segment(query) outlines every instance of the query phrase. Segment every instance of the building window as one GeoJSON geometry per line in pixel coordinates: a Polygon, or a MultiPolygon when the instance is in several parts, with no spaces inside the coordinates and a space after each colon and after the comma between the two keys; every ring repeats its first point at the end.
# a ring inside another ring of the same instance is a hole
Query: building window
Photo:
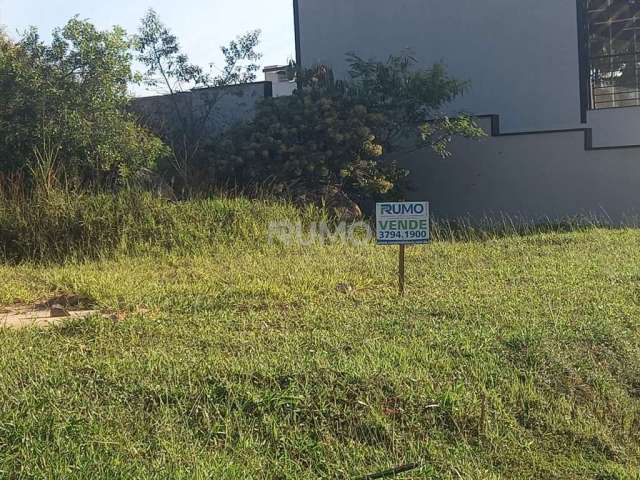
{"type": "Polygon", "coordinates": [[[640,106],[640,0],[587,0],[587,26],[590,88],[590,104],[592,109],[596,109],[635,106],[640,106]]]}

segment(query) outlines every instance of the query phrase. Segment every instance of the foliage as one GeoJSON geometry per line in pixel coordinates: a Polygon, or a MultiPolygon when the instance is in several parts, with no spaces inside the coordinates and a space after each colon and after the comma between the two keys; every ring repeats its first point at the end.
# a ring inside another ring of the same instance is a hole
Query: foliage
{"type": "Polygon", "coordinates": [[[407,149],[402,145],[408,140],[413,142],[416,148],[429,147],[442,156],[450,156],[447,147],[454,135],[475,138],[482,136],[482,130],[475,126],[471,118],[465,114],[455,117],[450,117],[441,113],[441,109],[465,92],[469,82],[460,81],[449,76],[444,65],[436,62],[430,69],[416,69],[416,60],[409,55],[390,56],[386,62],[367,61],[352,53],[347,55],[351,82],[338,83],[338,88],[343,88],[348,96],[364,106],[381,120],[375,129],[376,136],[387,152],[392,154],[407,149]]]}
{"type": "MultiPolygon", "coordinates": [[[[41,262],[81,261],[93,258],[106,258],[115,254],[131,254],[152,251],[178,249],[185,252],[194,249],[201,250],[207,245],[214,247],[219,242],[252,242],[265,231],[269,221],[281,221],[287,218],[297,219],[300,212],[289,205],[266,201],[226,198],[195,200],[185,203],[172,202],[155,195],[132,188],[98,190],[94,187],[88,189],[64,182],[52,171],[48,162],[44,159],[33,171],[35,182],[28,186],[18,173],[0,180],[0,262],[36,261],[41,262]]],[[[314,214],[311,208],[307,215],[314,214]]]]}
{"type": "Polygon", "coordinates": [[[232,178],[241,185],[250,185],[267,180],[275,189],[301,193],[336,185],[345,191],[370,194],[390,192],[401,178],[402,172],[391,162],[380,162],[383,146],[377,142],[372,130],[379,122],[379,118],[349,98],[319,89],[309,89],[295,95],[260,102],[254,122],[231,129],[217,146],[210,176],[214,178],[232,178]]]}
{"type": "Polygon", "coordinates": [[[2,26],[0,26],[0,47],[4,47],[3,48],[8,46],[12,43],[9,37],[6,33],[6,32],[2,26]]]}
{"type": "Polygon", "coordinates": [[[298,193],[312,191],[324,192],[336,188],[357,199],[402,198],[406,172],[397,165],[396,159],[412,150],[429,147],[441,155],[448,156],[447,147],[453,136],[478,137],[483,132],[465,115],[453,118],[440,114],[439,110],[465,90],[466,84],[450,77],[443,66],[438,64],[427,70],[416,69],[415,60],[407,56],[391,56],[387,62],[365,61],[352,54],[348,58],[350,69],[349,80],[336,81],[330,68],[320,66],[300,74],[299,81],[304,85],[293,96],[266,99],[259,107],[254,121],[227,132],[216,147],[210,173],[213,178],[232,178],[243,186],[268,179],[278,188],[298,193]]]}
{"type": "Polygon", "coordinates": [[[0,329],[0,478],[130,479],[292,479],[358,478],[397,466],[419,463],[404,479],[636,479],[640,474],[640,342],[638,276],[640,231],[592,229],[562,233],[544,231],[480,241],[447,241],[409,250],[407,296],[399,300],[396,289],[397,250],[368,245],[357,247],[346,245],[272,246],[261,233],[269,219],[284,216],[283,207],[243,201],[213,200],[162,205],[154,227],[159,242],[181,233],[161,226],[180,228],[187,239],[195,229],[202,247],[152,253],[54,265],[0,265],[0,305],[30,304],[62,295],[80,295],[106,314],[45,329],[0,329]],[[246,238],[236,228],[240,224],[252,231],[246,238]]]}
{"type": "Polygon", "coordinates": [[[143,79],[145,84],[150,87],[160,87],[170,93],[184,92],[194,88],[210,88],[250,82],[254,80],[259,67],[256,63],[262,56],[254,50],[259,43],[260,31],[256,30],[247,33],[220,48],[225,60],[225,64],[220,73],[205,72],[201,66],[191,63],[187,55],[182,51],[178,39],[161,20],[155,10],[149,9],[143,18],[134,42],[137,59],[146,69],[143,79]]]}
{"type": "Polygon", "coordinates": [[[132,79],[129,42],[124,31],[117,27],[109,31],[100,31],[88,22],[73,18],[64,28],[55,30],[50,45],[43,43],[35,29],[28,30],[15,45],[7,41],[0,42],[0,130],[7,133],[0,140],[0,170],[9,171],[25,167],[33,158],[35,148],[47,142],[54,151],[57,161],[64,164],[65,169],[91,181],[126,179],[142,168],[152,166],[167,151],[160,140],[136,124],[132,115],[124,112],[128,101],[127,85],[132,79]]]}
{"type": "Polygon", "coordinates": [[[144,82],[150,87],[162,90],[170,96],[170,114],[168,119],[153,112],[143,119],[152,128],[160,133],[163,138],[172,148],[172,165],[174,172],[178,174],[185,188],[190,188],[197,180],[198,173],[196,169],[203,161],[203,146],[212,140],[210,128],[218,112],[216,108],[223,96],[236,94],[228,89],[222,88],[254,81],[259,67],[257,63],[262,56],[256,52],[260,36],[260,30],[250,31],[220,48],[225,62],[219,73],[205,72],[203,68],[190,62],[188,56],[182,52],[178,39],[161,20],[153,9],[149,9],[143,19],[134,43],[138,61],[145,66],[144,82]],[[203,105],[194,106],[193,102],[186,101],[183,94],[190,89],[199,89],[198,99],[203,105]]]}

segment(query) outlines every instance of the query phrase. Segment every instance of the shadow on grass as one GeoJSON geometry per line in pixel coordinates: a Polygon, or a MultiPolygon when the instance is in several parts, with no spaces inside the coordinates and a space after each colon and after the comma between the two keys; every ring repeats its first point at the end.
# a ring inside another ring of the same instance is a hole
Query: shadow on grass
{"type": "Polygon", "coordinates": [[[528,237],[540,235],[587,232],[599,229],[614,230],[623,230],[640,226],[640,219],[630,217],[614,223],[610,218],[603,216],[578,216],[559,221],[554,221],[550,219],[542,219],[534,221],[514,216],[501,215],[494,217],[485,217],[476,222],[469,218],[448,219],[433,219],[431,226],[431,233],[433,241],[450,242],[480,242],[512,237],[528,237]]]}

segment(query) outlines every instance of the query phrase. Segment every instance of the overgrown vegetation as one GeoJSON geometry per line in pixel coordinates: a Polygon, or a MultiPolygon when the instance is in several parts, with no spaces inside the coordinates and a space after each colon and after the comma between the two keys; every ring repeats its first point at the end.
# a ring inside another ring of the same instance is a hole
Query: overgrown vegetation
{"type": "Polygon", "coordinates": [[[453,136],[478,137],[483,133],[467,116],[449,118],[440,111],[464,91],[468,84],[450,77],[442,64],[421,70],[410,55],[392,56],[384,63],[349,55],[350,73],[347,80],[335,80],[328,65],[297,73],[301,88],[292,97],[266,98],[257,109],[255,120],[226,131],[225,114],[218,109],[221,99],[230,95],[242,95],[243,89],[227,88],[254,81],[258,70],[260,31],[247,32],[221,49],[225,64],[216,72],[192,63],[176,37],[152,9],[143,18],[137,34],[129,37],[119,26],[102,32],[87,21],[74,18],[63,28],[54,30],[51,44],[43,43],[36,29],[30,29],[16,43],[3,35],[0,44],[0,173],[27,175],[43,167],[70,182],[93,186],[99,189],[146,184],[173,189],[173,196],[183,198],[211,192],[213,186],[230,185],[258,190],[266,181],[273,192],[285,192],[305,203],[320,203],[343,197],[362,206],[379,199],[398,199],[404,196],[406,171],[397,165],[399,154],[427,147],[446,157],[453,136]],[[129,104],[128,84],[142,82],[167,94],[156,113],[129,104]],[[145,74],[134,74],[131,67],[134,58],[144,66],[145,74]]]}
{"type": "Polygon", "coordinates": [[[173,97],[190,86],[222,86],[254,79],[258,33],[244,35],[224,49],[226,65],[221,76],[210,76],[189,61],[168,29],[150,11],[134,44],[119,27],[103,32],[76,17],[44,44],[33,29],[15,43],[0,32],[0,436],[0,478],[129,479],[285,479],[358,478],[394,467],[412,467],[402,478],[447,479],[559,479],[629,480],[640,478],[640,234],[637,230],[535,228],[483,231],[434,224],[435,243],[408,249],[408,296],[396,295],[396,249],[343,243],[284,245],[267,241],[270,221],[332,221],[330,212],[310,206],[301,209],[283,201],[218,197],[176,202],[140,190],[140,173],[154,170],[160,158],[169,158],[189,194],[198,183],[270,184],[270,190],[316,203],[340,194],[360,202],[401,197],[405,172],[395,164],[396,155],[427,147],[444,156],[453,136],[475,137],[482,134],[468,117],[447,118],[439,110],[464,91],[465,84],[449,77],[441,65],[421,71],[410,57],[393,57],[382,63],[351,56],[351,79],[337,82],[324,66],[300,76],[304,88],[291,97],[262,102],[253,123],[233,129],[217,144],[203,141],[202,118],[183,122],[182,152],[140,127],[125,110],[133,46],[148,69],[147,80],[160,76],[173,97]],[[68,320],[48,329],[2,327],[5,308],[75,296],[102,313],[83,320],[68,320]]]}
{"type": "MultiPolygon", "coordinates": [[[[213,135],[207,131],[215,122],[215,105],[227,92],[223,87],[254,81],[260,55],[255,50],[259,41],[259,31],[249,32],[221,48],[225,63],[219,74],[213,74],[192,63],[181,50],[177,39],[161,21],[152,9],[143,18],[139,34],[131,37],[120,26],[102,32],[89,22],[75,17],[62,28],[54,30],[50,44],[43,42],[36,28],[29,29],[16,42],[0,33],[0,132],[0,172],[29,174],[33,165],[45,158],[51,169],[73,181],[101,188],[119,186],[152,174],[153,170],[171,176],[179,175],[181,191],[190,192],[196,181],[193,167],[204,163],[201,152],[203,139],[213,135]],[[170,95],[174,109],[169,130],[156,128],[153,134],[142,122],[139,116],[128,111],[131,98],[127,87],[140,81],[153,88],[161,83],[170,95]],[[190,102],[178,102],[174,97],[193,88],[213,88],[205,104],[197,108],[190,102]],[[134,73],[131,66],[134,58],[145,66],[144,74],[134,73]]],[[[205,191],[211,186],[199,182],[198,186],[205,191]]]]}
{"type": "Polygon", "coordinates": [[[66,322],[51,329],[0,330],[0,478],[155,478],[288,479],[353,478],[400,465],[417,464],[418,468],[398,478],[451,479],[636,479],[640,474],[640,315],[638,296],[639,234],[636,230],[587,229],[566,233],[529,231],[526,235],[487,236],[481,241],[445,241],[408,249],[408,297],[399,299],[396,290],[397,248],[339,245],[286,246],[268,243],[265,228],[269,218],[298,214],[292,207],[232,200],[162,203],[161,212],[147,215],[151,240],[174,242],[172,250],[140,248],[138,253],[60,265],[0,264],[0,305],[33,302],[62,294],[80,294],[108,317],[66,322]]]}
{"type": "Polygon", "coordinates": [[[188,55],[183,51],[177,38],[161,20],[154,10],[150,8],[142,19],[138,33],[134,38],[135,58],[146,68],[142,80],[148,87],[157,89],[169,97],[165,103],[169,107],[158,119],[152,114],[142,120],[150,125],[165,141],[171,148],[168,165],[160,169],[166,177],[178,177],[177,189],[187,192],[197,189],[206,191],[215,180],[202,174],[210,160],[206,148],[219,135],[224,123],[224,113],[218,110],[219,102],[228,95],[241,95],[243,90],[232,90],[227,87],[249,83],[255,81],[261,55],[257,50],[261,32],[257,30],[245,33],[221,48],[224,64],[219,70],[210,69],[206,70],[190,61],[188,55]],[[186,101],[189,95],[196,95],[192,90],[197,90],[197,100],[186,101]]]}
{"type": "Polygon", "coordinates": [[[89,22],[74,18],[63,28],[55,30],[50,45],[42,42],[36,29],[28,30],[16,43],[5,38],[0,41],[0,150],[0,172],[28,171],[27,167],[35,161],[37,156],[46,158],[48,162],[62,167],[66,175],[91,183],[112,184],[125,180],[142,169],[154,167],[158,159],[169,152],[158,138],[137,124],[133,116],[125,111],[129,100],[128,85],[134,78],[131,68],[130,42],[123,29],[116,27],[109,31],[99,31],[89,22]]]}
{"type": "Polygon", "coordinates": [[[414,59],[408,55],[392,56],[385,62],[367,61],[353,54],[348,56],[350,71],[348,80],[335,80],[331,69],[322,66],[299,74],[300,89],[292,96],[265,99],[259,106],[254,121],[229,130],[213,148],[213,157],[210,163],[210,178],[232,179],[241,185],[251,185],[268,179],[274,188],[289,192],[292,196],[323,197],[335,191],[344,193],[359,203],[382,199],[399,199],[405,195],[405,178],[408,172],[396,163],[400,154],[429,147],[442,156],[447,156],[449,142],[456,136],[476,138],[484,134],[466,115],[452,118],[442,114],[441,110],[464,91],[468,84],[449,77],[443,65],[437,64],[428,69],[419,69],[414,59]]]}
{"type": "MultiPolygon", "coordinates": [[[[137,188],[89,190],[71,184],[61,185],[56,177],[50,177],[47,184],[39,176],[34,188],[18,177],[10,181],[0,182],[0,260],[13,263],[22,261],[57,262],[111,257],[116,254],[139,254],[143,252],[200,250],[204,244],[215,248],[216,243],[249,242],[264,235],[270,222],[297,218],[302,213],[288,204],[256,199],[226,198],[220,194],[217,199],[206,198],[179,203],[169,201],[149,192],[141,192],[137,188]]],[[[318,209],[310,206],[304,210],[306,222],[321,215],[318,209]]]]}

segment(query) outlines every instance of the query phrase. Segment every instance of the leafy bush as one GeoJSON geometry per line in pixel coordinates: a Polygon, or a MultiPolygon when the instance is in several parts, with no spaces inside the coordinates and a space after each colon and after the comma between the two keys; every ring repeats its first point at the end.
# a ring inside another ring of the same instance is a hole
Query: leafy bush
{"type": "Polygon", "coordinates": [[[406,173],[396,162],[397,155],[410,149],[431,148],[443,156],[448,155],[447,147],[453,136],[478,137],[483,133],[467,116],[451,118],[438,113],[442,107],[464,91],[466,83],[450,78],[441,64],[425,70],[415,69],[415,60],[407,56],[391,56],[387,62],[366,61],[354,55],[349,55],[350,75],[347,81],[336,81],[330,69],[321,66],[300,75],[302,86],[293,96],[265,99],[258,108],[254,122],[228,130],[214,150],[209,175],[214,178],[232,179],[242,186],[268,181],[277,189],[291,191],[294,195],[311,192],[323,195],[328,191],[340,190],[356,200],[379,198],[402,198],[406,173]]]}
{"type": "Polygon", "coordinates": [[[128,82],[132,80],[130,45],[126,33],[117,27],[110,31],[99,31],[90,23],[74,18],[62,29],[54,30],[51,45],[43,44],[35,28],[29,31],[16,43],[0,38],[0,131],[4,132],[0,140],[0,171],[12,171],[23,168],[33,159],[34,151],[44,144],[48,144],[49,152],[39,152],[53,157],[57,163],[64,162],[65,171],[87,180],[104,182],[127,178],[142,168],[151,167],[167,150],[159,139],[135,123],[133,116],[125,111],[129,98],[127,91],[128,82]]]}

